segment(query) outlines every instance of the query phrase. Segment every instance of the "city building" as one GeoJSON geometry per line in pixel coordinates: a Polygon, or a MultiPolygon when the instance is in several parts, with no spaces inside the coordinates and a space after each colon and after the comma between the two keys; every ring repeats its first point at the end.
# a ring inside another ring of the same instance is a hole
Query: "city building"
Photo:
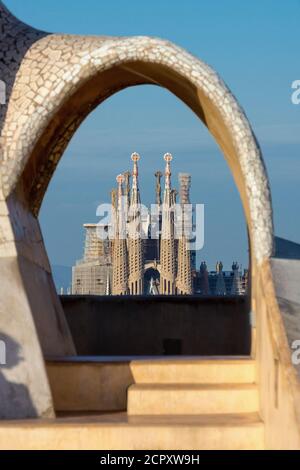
{"type": "Polygon", "coordinates": [[[194,294],[204,296],[208,295],[215,296],[235,296],[246,295],[248,292],[248,271],[246,268],[243,272],[237,262],[233,262],[232,266],[232,270],[224,271],[222,262],[217,262],[215,270],[208,271],[207,266],[205,261],[201,262],[199,271],[197,271],[194,280],[194,294]]]}
{"type": "Polygon", "coordinates": [[[190,204],[191,174],[183,173],[178,174],[180,203],[181,210],[175,228],[175,217],[174,206],[176,202],[177,191],[171,186],[171,169],[172,155],[168,153],[164,156],[166,166],[164,174],[165,182],[162,198],[162,186],[161,181],[163,173],[159,171],[155,172],[156,184],[156,213],[147,214],[146,218],[142,213],[138,166],[140,156],[134,152],[131,157],[133,164],[132,173],[128,171],[117,177],[117,188],[112,190],[111,196],[115,229],[113,239],[109,238],[109,227],[102,224],[85,224],[86,235],[84,255],[72,269],[72,295],[186,295],[237,296],[246,294],[248,287],[248,270],[242,272],[237,262],[233,262],[231,271],[224,271],[222,261],[217,262],[216,269],[208,272],[206,262],[201,263],[199,272],[196,268],[196,251],[188,248],[188,243],[195,241],[193,237],[193,217],[186,214],[190,204]],[[108,233],[105,237],[98,235],[108,233]],[[132,176],[132,186],[129,184],[132,176]]]}
{"type": "Polygon", "coordinates": [[[85,224],[85,242],[84,255],[82,259],[78,261],[72,269],[72,287],[71,292],[75,295],[106,295],[111,293],[112,275],[112,243],[108,240],[103,240],[98,236],[97,231],[103,227],[105,231],[106,227],[95,224],[85,224]]]}
{"type": "Polygon", "coordinates": [[[72,269],[72,294],[79,295],[173,295],[178,294],[189,295],[193,293],[192,272],[196,270],[195,251],[189,249],[188,243],[193,241],[192,234],[193,221],[184,216],[184,208],[186,204],[190,204],[191,175],[187,174],[179,174],[180,198],[180,204],[182,211],[179,221],[181,229],[176,237],[174,208],[177,192],[171,185],[171,167],[172,155],[168,153],[163,157],[166,163],[163,199],[161,182],[162,174],[159,170],[155,173],[156,183],[156,213],[147,214],[146,218],[142,215],[138,171],[138,164],[140,157],[137,153],[133,153],[131,157],[133,164],[132,173],[128,171],[117,177],[117,189],[112,189],[113,224],[115,228],[113,240],[99,237],[100,230],[104,230],[104,226],[97,224],[85,224],[86,234],[85,247],[83,259],[78,261],[72,269]],[[132,176],[132,187],[130,187],[130,180],[132,176]]]}

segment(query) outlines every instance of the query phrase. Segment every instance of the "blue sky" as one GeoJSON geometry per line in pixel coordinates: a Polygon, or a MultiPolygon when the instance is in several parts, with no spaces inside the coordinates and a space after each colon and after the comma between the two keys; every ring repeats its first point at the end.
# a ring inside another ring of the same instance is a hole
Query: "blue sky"
{"type": "MultiPolygon", "coordinates": [[[[138,1],[112,0],[108,2],[97,0],[78,1],[74,0],[5,0],[6,6],[23,21],[46,31],[79,34],[136,35],[151,35],[166,38],[180,45],[215,68],[236,96],[246,112],[261,145],[271,182],[276,234],[300,242],[300,182],[300,107],[291,103],[291,83],[300,77],[299,53],[300,35],[300,1],[253,0],[248,2],[237,0],[164,0],[138,1]]],[[[132,150],[142,154],[140,174],[143,200],[148,203],[154,199],[154,172],[163,167],[162,156],[168,150],[174,154],[174,186],[178,171],[190,171],[193,176],[192,200],[206,204],[206,243],[198,259],[206,259],[211,268],[219,258],[223,260],[227,269],[234,258],[246,266],[247,262],[247,243],[244,219],[238,194],[228,169],[217,146],[197,118],[180,102],[167,91],[153,87],[145,86],[126,90],[109,99],[86,120],[74,137],[57,170],[45,198],[40,218],[50,259],[55,264],[70,265],[82,255],[83,223],[96,221],[95,213],[98,202],[107,201],[107,194],[114,185],[115,175],[129,167],[132,150]]]]}

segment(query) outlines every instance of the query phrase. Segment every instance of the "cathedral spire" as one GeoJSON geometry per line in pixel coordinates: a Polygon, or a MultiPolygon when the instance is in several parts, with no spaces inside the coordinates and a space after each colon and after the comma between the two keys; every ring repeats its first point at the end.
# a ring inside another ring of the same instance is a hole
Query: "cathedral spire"
{"type": "Polygon", "coordinates": [[[164,159],[166,163],[165,174],[165,193],[166,195],[166,191],[171,190],[171,162],[173,159],[172,155],[170,153],[166,153],[164,156],[164,159]]]}
{"type": "Polygon", "coordinates": [[[176,275],[175,254],[174,220],[173,198],[171,187],[171,162],[173,158],[171,154],[168,153],[163,156],[166,163],[165,174],[165,183],[162,212],[162,228],[160,252],[161,269],[160,288],[160,293],[164,295],[175,295],[175,279],[176,275]]]}
{"type": "Polygon", "coordinates": [[[115,210],[117,210],[117,189],[115,188],[114,187],[111,191],[111,200],[112,208],[115,210]]]}
{"type": "Polygon", "coordinates": [[[162,173],[161,171],[157,171],[155,174],[156,182],[156,204],[160,207],[162,203],[161,194],[161,183],[162,173]]]}
{"type": "Polygon", "coordinates": [[[113,295],[128,295],[128,267],[127,248],[125,226],[125,221],[124,198],[123,191],[124,175],[118,175],[117,180],[118,185],[117,202],[116,227],[113,254],[113,295]]]}
{"type": "Polygon", "coordinates": [[[154,231],[156,239],[155,247],[156,253],[156,258],[160,260],[160,247],[161,237],[160,237],[162,225],[162,216],[161,212],[162,202],[162,193],[161,180],[163,175],[161,171],[160,172],[159,170],[155,172],[156,184],[156,212],[154,216],[151,221],[155,220],[155,233],[154,231]]]}
{"type": "Polygon", "coordinates": [[[187,234],[190,227],[188,225],[186,205],[189,204],[189,193],[191,181],[191,176],[186,174],[179,174],[180,194],[181,209],[179,221],[181,225],[179,233],[178,250],[178,264],[176,284],[178,294],[185,295],[192,295],[192,284],[191,261],[191,253],[189,249],[189,242],[187,234]]]}
{"type": "Polygon", "coordinates": [[[130,188],[130,179],[131,175],[130,171],[126,171],[124,174],[125,182],[125,195],[127,198],[127,202],[129,208],[130,202],[130,193],[131,189],[130,188]]]}
{"type": "Polygon", "coordinates": [[[140,155],[138,153],[134,153],[130,156],[133,162],[132,181],[132,186],[130,202],[130,206],[128,224],[128,245],[129,267],[129,290],[131,295],[142,295],[144,290],[144,271],[143,248],[143,243],[141,229],[142,231],[141,222],[141,204],[138,179],[138,163],[140,159],[140,155]]]}
{"type": "Polygon", "coordinates": [[[131,205],[135,205],[140,204],[140,197],[138,181],[138,163],[140,159],[140,155],[136,152],[131,155],[131,158],[133,162],[132,180],[131,201],[131,205]]]}

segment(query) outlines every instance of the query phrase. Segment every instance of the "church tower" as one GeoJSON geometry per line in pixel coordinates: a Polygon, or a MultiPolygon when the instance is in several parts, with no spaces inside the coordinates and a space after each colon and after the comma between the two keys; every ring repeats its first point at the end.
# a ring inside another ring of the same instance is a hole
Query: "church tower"
{"type": "Polygon", "coordinates": [[[124,175],[118,175],[117,180],[118,185],[117,206],[117,211],[115,211],[115,235],[113,251],[113,278],[112,295],[128,295],[128,261],[127,254],[126,231],[126,227],[125,208],[123,191],[124,175]]]}
{"type": "Polygon", "coordinates": [[[129,287],[129,291],[131,295],[142,295],[144,292],[144,272],[143,249],[143,243],[141,229],[141,204],[138,180],[138,162],[140,159],[139,153],[133,153],[131,158],[133,162],[132,185],[128,222],[128,247],[129,269],[129,279],[128,283],[129,287]]]}
{"type": "Polygon", "coordinates": [[[222,296],[226,295],[226,289],[223,272],[223,265],[221,261],[219,262],[217,262],[216,269],[217,273],[216,290],[215,294],[218,296],[222,296]]]}
{"type": "Polygon", "coordinates": [[[162,209],[162,228],[160,252],[161,273],[160,274],[160,294],[165,295],[175,295],[176,279],[175,248],[174,225],[174,209],[172,206],[174,195],[172,194],[171,183],[171,169],[170,164],[173,158],[171,154],[167,153],[164,157],[166,163],[165,176],[165,185],[162,209]]]}
{"type": "Polygon", "coordinates": [[[200,267],[200,291],[201,295],[208,295],[210,294],[209,281],[209,277],[207,267],[207,265],[205,261],[202,261],[200,267]]]}
{"type": "Polygon", "coordinates": [[[231,295],[236,296],[241,295],[242,293],[242,286],[241,277],[239,271],[239,265],[237,262],[233,262],[232,268],[233,274],[233,280],[231,290],[231,295]]]}
{"type": "Polygon", "coordinates": [[[189,194],[191,182],[191,176],[186,174],[179,174],[181,212],[179,216],[179,221],[180,225],[178,245],[178,264],[176,284],[177,294],[182,295],[192,295],[192,284],[191,261],[191,253],[189,249],[189,234],[191,231],[189,225],[188,214],[185,206],[190,203],[190,199],[189,194]]]}

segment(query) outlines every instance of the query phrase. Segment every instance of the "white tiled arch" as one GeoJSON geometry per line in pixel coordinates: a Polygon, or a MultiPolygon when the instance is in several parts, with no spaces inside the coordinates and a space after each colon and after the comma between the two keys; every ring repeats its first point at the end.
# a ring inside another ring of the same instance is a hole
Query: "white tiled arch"
{"type": "MultiPolygon", "coordinates": [[[[251,242],[253,265],[260,263],[271,255],[273,244],[273,229],[271,200],[268,180],[260,150],[246,117],[235,99],[219,77],[210,67],[177,46],[161,39],[143,37],[121,38],[76,36],[51,34],[36,30],[24,24],[11,15],[0,0],[0,78],[6,82],[7,104],[0,106],[0,262],[1,273],[0,333],[12,338],[19,346],[23,360],[7,373],[7,385],[3,388],[8,397],[11,392],[10,381],[24,385],[18,388],[17,400],[20,405],[18,410],[11,410],[3,399],[0,405],[0,417],[24,418],[40,416],[54,416],[53,404],[44,363],[44,356],[63,355],[72,355],[76,353],[61,305],[55,291],[49,263],[38,221],[26,198],[31,175],[30,170],[35,171],[34,165],[38,164],[37,177],[46,172],[49,164],[51,171],[46,176],[52,176],[54,154],[40,151],[41,160],[33,159],[34,152],[47,133],[48,126],[53,122],[75,94],[80,92],[85,84],[105,71],[114,70],[121,64],[146,64],[159,70],[163,69],[173,77],[179,77],[180,84],[193,87],[202,94],[201,100],[218,111],[218,118],[227,134],[233,155],[230,164],[233,175],[237,170],[240,179],[239,187],[247,218],[251,242]],[[33,406],[28,405],[28,390],[33,406]],[[29,180],[24,176],[29,167],[29,180]]],[[[63,136],[64,140],[55,158],[60,159],[65,144],[80,123],[80,119],[63,136]]],[[[124,87],[135,83],[122,83],[124,87]]],[[[176,93],[184,101],[183,94],[176,93]]],[[[169,90],[176,94],[170,85],[169,90]]]]}
{"type": "Polygon", "coordinates": [[[248,203],[251,221],[251,235],[253,254],[258,262],[272,254],[273,246],[273,229],[271,199],[267,174],[261,153],[246,116],[234,97],[215,71],[209,66],[176,45],[164,40],[142,36],[125,38],[95,37],[44,34],[27,27],[27,37],[34,37],[33,43],[25,53],[16,75],[3,125],[1,140],[3,147],[2,182],[5,196],[9,195],[15,187],[28,161],[36,143],[67,98],[73,94],[88,80],[95,75],[122,64],[137,62],[160,65],[166,67],[200,90],[213,105],[217,107],[235,149],[242,176],[248,203]]]}

